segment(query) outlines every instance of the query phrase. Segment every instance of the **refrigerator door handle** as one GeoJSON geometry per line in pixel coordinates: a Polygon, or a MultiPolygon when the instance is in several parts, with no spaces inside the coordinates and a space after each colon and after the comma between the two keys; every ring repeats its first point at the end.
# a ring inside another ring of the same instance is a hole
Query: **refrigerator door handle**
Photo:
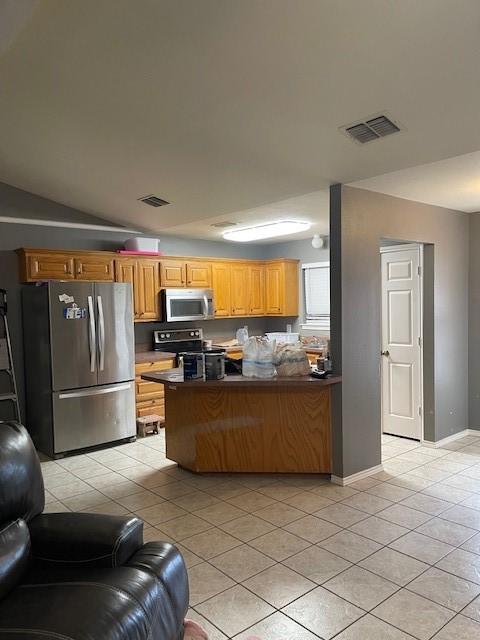
{"type": "Polygon", "coordinates": [[[96,340],[95,321],[94,316],[93,299],[91,295],[87,297],[88,302],[89,318],[89,337],[90,359],[90,372],[95,372],[96,354],[96,340]]]}
{"type": "Polygon", "coordinates": [[[130,389],[131,387],[131,383],[124,383],[119,385],[111,386],[104,388],[90,388],[85,390],[72,392],[61,393],[57,396],[60,399],[79,398],[84,397],[102,395],[130,389]]]}
{"type": "Polygon", "coordinates": [[[99,354],[100,358],[99,363],[99,370],[102,371],[104,370],[105,360],[105,325],[103,309],[103,305],[101,296],[97,296],[98,315],[99,321],[99,354]]]}

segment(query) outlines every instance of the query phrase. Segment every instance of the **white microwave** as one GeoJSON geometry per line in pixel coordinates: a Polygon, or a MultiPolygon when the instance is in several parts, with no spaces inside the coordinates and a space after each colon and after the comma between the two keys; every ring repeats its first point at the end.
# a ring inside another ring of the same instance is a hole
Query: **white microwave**
{"type": "Polygon", "coordinates": [[[213,289],[172,289],[168,288],[161,290],[161,298],[162,320],[166,322],[190,321],[214,319],[214,310],[213,289]]]}

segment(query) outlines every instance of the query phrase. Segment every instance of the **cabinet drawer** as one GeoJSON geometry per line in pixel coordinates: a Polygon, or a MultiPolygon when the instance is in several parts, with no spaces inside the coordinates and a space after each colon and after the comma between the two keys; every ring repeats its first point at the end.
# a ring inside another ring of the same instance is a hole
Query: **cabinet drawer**
{"type": "Polygon", "coordinates": [[[163,401],[150,400],[152,401],[137,403],[136,408],[136,416],[141,417],[152,414],[157,414],[161,416],[165,416],[165,406],[163,401]]]}
{"type": "Polygon", "coordinates": [[[135,364],[135,372],[136,376],[140,376],[145,373],[156,371],[164,370],[173,368],[175,365],[173,358],[168,360],[164,360],[153,362],[149,362],[139,363],[135,364]]]}
{"type": "Polygon", "coordinates": [[[136,397],[138,402],[144,400],[156,398],[164,398],[164,385],[157,383],[141,380],[136,382],[136,397]]]}

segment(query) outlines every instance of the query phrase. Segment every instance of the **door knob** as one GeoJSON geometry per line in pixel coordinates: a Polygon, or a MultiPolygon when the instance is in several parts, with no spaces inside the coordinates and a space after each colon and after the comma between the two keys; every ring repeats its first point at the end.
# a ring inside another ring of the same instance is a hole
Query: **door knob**
{"type": "Polygon", "coordinates": [[[390,354],[388,350],[385,350],[381,352],[381,355],[388,357],[390,356],[390,354]]]}

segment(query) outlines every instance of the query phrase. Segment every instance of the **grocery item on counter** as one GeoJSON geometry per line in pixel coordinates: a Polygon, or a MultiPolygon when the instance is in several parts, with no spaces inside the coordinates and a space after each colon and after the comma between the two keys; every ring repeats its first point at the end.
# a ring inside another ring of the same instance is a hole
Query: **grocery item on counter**
{"type": "Polygon", "coordinates": [[[248,330],[248,326],[246,325],[243,327],[239,328],[236,332],[236,338],[239,345],[244,345],[247,341],[249,338],[248,330]]]}
{"type": "Polygon", "coordinates": [[[288,344],[283,344],[276,347],[273,360],[278,376],[286,377],[295,376],[302,376],[309,375],[311,370],[310,364],[307,356],[305,352],[300,346],[288,344]]]}
{"type": "Polygon", "coordinates": [[[245,377],[260,378],[271,378],[275,376],[275,367],[273,363],[273,358],[276,345],[275,341],[269,341],[266,337],[256,336],[251,336],[245,343],[243,349],[243,374],[245,377]]]}
{"type": "Polygon", "coordinates": [[[204,353],[205,380],[219,380],[224,378],[225,374],[225,350],[216,350],[205,351],[204,353]]]}

